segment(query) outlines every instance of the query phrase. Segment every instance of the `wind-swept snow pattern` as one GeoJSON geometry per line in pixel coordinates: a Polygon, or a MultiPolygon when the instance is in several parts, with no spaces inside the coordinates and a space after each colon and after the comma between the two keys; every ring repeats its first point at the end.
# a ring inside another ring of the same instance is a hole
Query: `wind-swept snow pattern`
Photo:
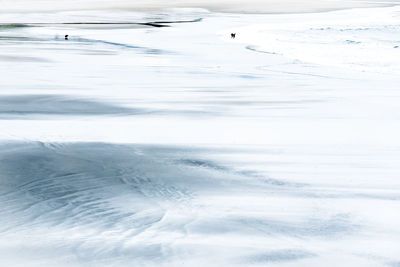
{"type": "Polygon", "coordinates": [[[400,266],[400,260],[400,214],[400,114],[399,109],[400,7],[343,10],[322,13],[261,15],[216,13],[201,9],[173,9],[158,11],[130,11],[113,10],[34,13],[1,13],[0,21],[0,266],[339,266],[400,266]]]}
{"type": "Polygon", "coordinates": [[[284,265],[293,266],[318,264],[318,262],[350,262],[356,265],[364,265],[371,262],[376,265],[396,260],[398,255],[397,239],[400,235],[397,230],[398,216],[389,212],[399,208],[398,161],[382,160],[398,157],[400,150],[391,148],[325,147],[311,147],[303,146],[256,148],[198,148],[139,145],[115,145],[100,143],[19,143],[3,143],[0,154],[1,202],[1,249],[4,253],[2,259],[3,264],[23,264],[26,259],[33,266],[48,264],[116,266],[135,265],[284,265]],[[387,170],[381,180],[376,179],[378,169],[387,170]]]}

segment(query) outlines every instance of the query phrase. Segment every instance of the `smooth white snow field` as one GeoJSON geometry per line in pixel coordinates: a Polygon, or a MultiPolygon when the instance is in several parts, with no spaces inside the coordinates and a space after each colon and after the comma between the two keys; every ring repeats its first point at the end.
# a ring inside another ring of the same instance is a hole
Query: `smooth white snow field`
{"type": "Polygon", "coordinates": [[[368,266],[400,267],[400,5],[302,14],[259,14],[219,13],[197,8],[179,8],[135,11],[109,10],[13,13],[0,12],[0,266],[303,266],[307,267],[368,266]],[[236,39],[230,39],[230,33],[236,33],[236,39]]]}

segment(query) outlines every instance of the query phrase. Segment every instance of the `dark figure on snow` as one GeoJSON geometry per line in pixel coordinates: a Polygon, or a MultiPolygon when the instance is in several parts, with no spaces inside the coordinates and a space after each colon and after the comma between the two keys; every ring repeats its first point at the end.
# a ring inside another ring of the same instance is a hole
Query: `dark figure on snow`
{"type": "Polygon", "coordinates": [[[65,40],[68,40],[69,35],[65,35],[65,40]]]}
{"type": "Polygon", "coordinates": [[[231,33],[231,38],[234,39],[235,39],[236,35],[236,33],[231,33]]]}

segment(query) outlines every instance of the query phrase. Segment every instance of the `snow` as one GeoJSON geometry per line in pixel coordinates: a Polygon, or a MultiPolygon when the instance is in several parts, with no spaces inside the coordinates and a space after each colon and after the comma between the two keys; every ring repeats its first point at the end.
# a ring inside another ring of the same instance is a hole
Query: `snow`
{"type": "Polygon", "coordinates": [[[0,265],[11,266],[247,266],[399,266],[400,180],[400,128],[398,111],[400,58],[399,41],[400,7],[357,9],[321,13],[260,15],[216,13],[200,9],[172,9],[161,12],[92,11],[25,14],[9,13],[0,15],[0,232],[0,265]],[[139,23],[180,20],[187,22],[167,23],[168,27],[153,27],[139,23]],[[236,39],[230,39],[230,32],[236,32],[236,39]]]}

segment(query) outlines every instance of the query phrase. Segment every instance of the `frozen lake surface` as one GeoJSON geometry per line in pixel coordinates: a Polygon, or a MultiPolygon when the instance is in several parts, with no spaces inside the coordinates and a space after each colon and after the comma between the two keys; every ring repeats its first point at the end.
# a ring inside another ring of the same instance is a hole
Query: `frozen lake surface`
{"type": "Polygon", "coordinates": [[[395,6],[308,14],[261,15],[214,13],[199,9],[173,9],[157,12],[93,11],[25,14],[9,13],[0,16],[0,264],[6,266],[247,266],[400,266],[400,178],[400,89],[400,8],[395,6]],[[230,39],[230,32],[236,32],[236,39],[230,39]]]}

